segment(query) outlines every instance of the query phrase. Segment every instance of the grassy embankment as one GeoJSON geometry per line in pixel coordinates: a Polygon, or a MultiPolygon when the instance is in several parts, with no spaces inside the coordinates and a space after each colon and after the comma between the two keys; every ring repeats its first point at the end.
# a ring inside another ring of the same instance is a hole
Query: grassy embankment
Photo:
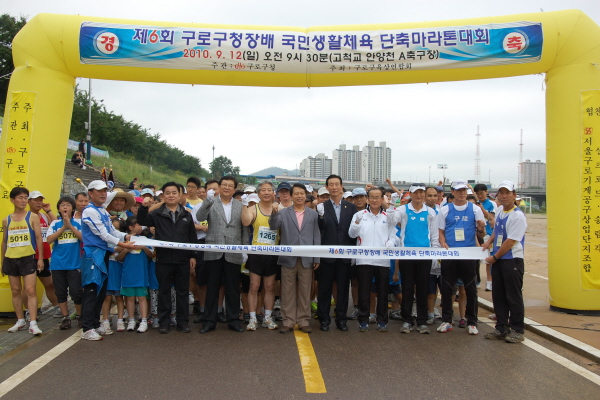
{"type": "MultiPolygon", "coordinates": [[[[156,185],[160,188],[165,182],[174,181],[185,185],[187,178],[184,174],[179,171],[168,171],[161,169],[153,168],[151,173],[149,165],[127,158],[117,153],[110,152],[110,158],[92,156],[92,162],[95,169],[101,170],[103,166],[107,168],[107,177],[112,166],[114,178],[122,183],[127,184],[132,181],[134,177],[138,177],[138,182],[145,184],[152,184],[156,185]]],[[[74,151],[69,151],[67,155],[69,160],[74,151]]]]}

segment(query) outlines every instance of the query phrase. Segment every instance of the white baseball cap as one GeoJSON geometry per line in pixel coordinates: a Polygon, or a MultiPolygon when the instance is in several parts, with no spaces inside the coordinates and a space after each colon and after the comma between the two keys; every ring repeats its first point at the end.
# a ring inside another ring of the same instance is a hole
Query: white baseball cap
{"type": "Polygon", "coordinates": [[[426,190],[426,187],[424,183],[420,183],[420,182],[418,183],[412,183],[409,189],[410,193],[413,193],[417,191],[418,190],[426,190]]]}
{"type": "Polygon", "coordinates": [[[343,198],[345,199],[349,197],[353,197],[353,195],[351,191],[346,191],[345,193],[344,191],[343,198]]]}
{"type": "Polygon", "coordinates": [[[148,188],[144,188],[140,193],[140,197],[142,197],[146,194],[148,194],[152,196],[154,196],[154,193],[152,189],[148,188]]]}
{"type": "Polygon", "coordinates": [[[256,192],[256,188],[253,186],[249,186],[244,189],[245,194],[246,193],[254,193],[256,192]]]}
{"type": "Polygon", "coordinates": [[[325,194],[329,194],[329,192],[326,187],[321,187],[318,191],[318,196],[320,196],[325,194]]]}
{"type": "Polygon", "coordinates": [[[35,199],[41,197],[45,199],[45,198],[41,192],[39,191],[34,191],[30,192],[30,193],[28,197],[28,201],[30,199],[35,199]]]}
{"type": "Polygon", "coordinates": [[[260,200],[257,194],[255,193],[250,193],[247,198],[248,202],[260,203],[259,202],[260,200]]]}
{"type": "Polygon", "coordinates": [[[105,182],[101,180],[95,180],[91,182],[90,182],[87,188],[89,190],[98,190],[107,189],[107,186],[105,182]]]}
{"type": "Polygon", "coordinates": [[[310,193],[314,192],[313,191],[313,187],[309,184],[305,184],[306,190],[310,193]]]}
{"type": "Polygon", "coordinates": [[[498,187],[498,192],[501,188],[505,188],[512,192],[512,191],[516,190],[514,188],[514,183],[510,181],[506,180],[500,183],[498,187]]]}
{"type": "Polygon", "coordinates": [[[452,182],[451,187],[454,191],[455,190],[463,189],[468,187],[466,180],[462,179],[456,179],[452,182]]]}

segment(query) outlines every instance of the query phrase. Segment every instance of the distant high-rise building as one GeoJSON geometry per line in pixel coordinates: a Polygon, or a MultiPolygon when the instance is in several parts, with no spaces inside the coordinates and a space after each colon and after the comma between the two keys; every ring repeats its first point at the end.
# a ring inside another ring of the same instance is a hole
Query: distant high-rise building
{"type": "Polygon", "coordinates": [[[362,152],[356,144],[352,150],[348,150],[344,144],[341,144],[338,149],[333,150],[332,160],[333,159],[332,170],[334,174],[341,176],[343,180],[371,182],[376,183],[384,183],[387,178],[391,178],[391,149],[386,146],[386,142],[381,142],[376,147],[374,141],[369,141],[367,146],[363,147],[362,152]]]}
{"type": "Polygon", "coordinates": [[[532,162],[529,160],[525,160],[521,165],[521,173],[522,175],[520,181],[523,182],[523,188],[530,188],[534,187],[545,188],[546,186],[546,163],[544,163],[539,160],[532,162]]]}
{"type": "Polygon", "coordinates": [[[326,178],[332,174],[332,159],[330,159],[323,153],[319,153],[314,157],[310,156],[302,160],[300,164],[300,175],[304,177],[315,178],[326,178]]]}
{"type": "Polygon", "coordinates": [[[345,144],[341,144],[338,149],[333,150],[332,163],[332,173],[341,176],[343,180],[357,181],[361,181],[361,163],[362,159],[361,156],[362,152],[359,150],[359,146],[353,146],[353,150],[347,150],[345,144]]]}

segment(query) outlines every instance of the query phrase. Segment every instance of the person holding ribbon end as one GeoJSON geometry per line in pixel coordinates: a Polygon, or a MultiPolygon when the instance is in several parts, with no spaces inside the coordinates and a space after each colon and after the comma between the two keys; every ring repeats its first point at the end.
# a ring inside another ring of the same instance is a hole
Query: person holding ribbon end
{"type": "MultiPolygon", "coordinates": [[[[454,202],[447,204],[441,208],[437,218],[438,224],[440,246],[446,249],[457,247],[478,247],[477,233],[483,233],[485,226],[485,219],[480,207],[476,206],[467,200],[467,182],[462,179],[457,179],[452,182],[451,193],[454,197],[454,202]]],[[[442,285],[441,289],[442,299],[442,322],[436,330],[442,334],[452,330],[452,316],[453,312],[452,298],[457,277],[461,278],[464,283],[467,297],[466,314],[469,335],[478,335],[477,320],[478,305],[476,281],[476,269],[479,264],[479,260],[452,259],[454,260],[442,260],[441,268],[442,285]]]]}
{"type": "Polygon", "coordinates": [[[498,188],[497,199],[501,205],[495,211],[496,219],[493,233],[483,245],[483,251],[493,244],[494,250],[493,255],[486,258],[485,262],[491,264],[493,286],[492,297],[496,319],[495,331],[485,334],[485,339],[493,339],[504,340],[509,343],[518,343],[524,341],[524,305],[522,292],[524,269],[524,252],[525,232],[527,228],[526,217],[520,208],[515,205],[516,193],[514,185],[511,181],[502,181],[498,188]]]}

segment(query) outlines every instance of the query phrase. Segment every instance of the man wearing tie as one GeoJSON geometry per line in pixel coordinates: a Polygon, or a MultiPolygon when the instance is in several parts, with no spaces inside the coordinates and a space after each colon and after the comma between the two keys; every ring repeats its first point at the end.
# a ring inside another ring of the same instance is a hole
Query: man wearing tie
{"type": "MultiPolygon", "coordinates": [[[[317,315],[320,321],[320,329],[328,332],[331,321],[330,312],[330,305],[333,283],[337,282],[337,294],[335,311],[337,328],[342,331],[347,331],[347,316],[350,274],[350,259],[328,258],[322,258],[319,270],[318,303],[317,315]]],[[[326,180],[326,187],[330,194],[329,200],[317,205],[317,210],[319,217],[319,225],[321,233],[321,244],[331,246],[355,246],[356,240],[350,237],[348,233],[352,219],[357,210],[355,205],[342,199],[343,194],[342,179],[339,175],[330,175],[326,180]]]]}

